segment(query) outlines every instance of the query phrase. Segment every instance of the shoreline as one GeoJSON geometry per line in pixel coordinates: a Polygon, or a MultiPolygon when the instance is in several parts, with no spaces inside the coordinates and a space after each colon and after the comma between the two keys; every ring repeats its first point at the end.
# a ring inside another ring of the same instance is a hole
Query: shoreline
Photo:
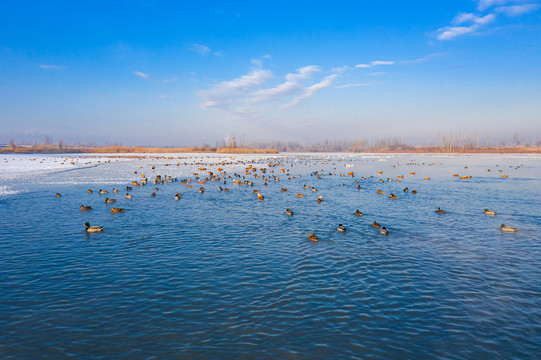
{"type": "Polygon", "coordinates": [[[143,153],[183,153],[218,154],[263,154],[314,153],[312,154],[323,153],[378,154],[453,154],[541,154],[541,146],[486,147],[475,149],[454,149],[448,150],[444,148],[436,147],[419,147],[404,149],[394,149],[384,148],[365,151],[342,151],[338,152],[328,151],[309,151],[281,152],[276,149],[244,148],[214,148],[192,147],[155,147],[133,146],[114,146],[92,147],[66,146],[61,148],[53,145],[46,146],[42,145],[40,146],[30,146],[26,147],[18,146],[14,148],[6,148],[0,149],[0,154],[120,154],[143,153]]]}

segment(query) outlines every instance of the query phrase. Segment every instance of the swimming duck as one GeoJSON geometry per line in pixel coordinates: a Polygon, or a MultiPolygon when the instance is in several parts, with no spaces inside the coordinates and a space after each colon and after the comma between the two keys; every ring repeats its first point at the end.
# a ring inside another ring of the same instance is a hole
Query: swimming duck
{"type": "Polygon", "coordinates": [[[112,207],[111,209],[111,213],[114,213],[125,212],[125,209],[121,208],[116,208],[112,207]]]}
{"type": "Polygon", "coordinates": [[[80,207],[81,211],[93,210],[91,209],[94,209],[90,206],[87,206],[81,205],[80,207]]]}
{"type": "Polygon", "coordinates": [[[322,202],[323,201],[323,197],[321,196],[319,196],[317,200],[317,202],[322,202]]]}
{"type": "Polygon", "coordinates": [[[61,195],[60,193],[56,193],[56,195],[54,195],[58,198],[62,196],[61,195]]]}
{"type": "Polygon", "coordinates": [[[99,192],[99,194],[107,194],[108,192],[109,191],[105,190],[100,189],[99,192]]]}
{"type": "Polygon", "coordinates": [[[179,195],[175,195],[174,198],[176,200],[180,200],[181,197],[179,195]]]}
{"type": "Polygon", "coordinates": [[[381,231],[379,232],[384,235],[389,235],[389,231],[385,228],[387,227],[382,227],[381,231]]]}
{"type": "Polygon", "coordinates": [[[359,216],[363,216],[363,213],[358,210],[357,209],[354,215],[359,216]]]}
{"type": "Polygon", "coordinates": [[[134,197],[130,194],[126,193],[126,197],[127,199],[131,199],[134,197]]]}
{"type": "Polygon", "coordinates": [[[289,209],[286,209],[286,214],[291,216],[294,215],[293,211],[289,209]]]}
{"type": "Polygon", "coordinates": [[[113,193],[118,193],[119,191],[115,188],[113,188],[112,192],[113,190],[113,193]]]}
{"type": "Polygon", "coordinates": [[[414,189],[412,192],[412,194],[417,194],[417,190],[414,189]]]}
{"type": "Polygon", "coordinates": [[[129,186],[127,186],[126,189],[126,191],[131,191],[133,188],[129,186]]]}
{"type": "Polygon", "coordinates": [[[258,200],[264,200],[264,196],[262,194],[258,193],[258,198],[257,196],[258,200]]]}
{"type": "Polygon", "coordinates": [[[342,232],[346,232],[346,228],[341,224],[340,223],[337,229],[338,231],[342,232]]]}
{"type": "Polygon", "coordinates": [[[223,189],[220,185],[218,189],[219,191],[223,191],[223,189]]]}
{"type": "Polygon", "coordinates": [[[312,190],[313,192],[317,192],[317,188],[313,187],[312,186],[312,190]]]}
{"type": "Polygon", "coordinates": [[[99,226],[90,226],[89,222],[86,222],[85,224],[86,228],[86,232],[99,232],[103,231],[104,228],[99,226]]]}
{"type": "Polygon", "coordinates": [[[389,198],[394,199],[398,199],[398,197],[392,193],[389,195],[389,198]]]}
{"type": "Polygon", "coordinates": [[[380,224],[375,221],[374,221],[372,225],[374,228],[379,228],[382,226],[380,224]]]}
{"type": "Polygon", "coordinates": [[[405,192],[409,192],[409,190],[408,187],[404,188],[403,192],[404,191],[405,192]]]}
{"type": "Polygon", "coordinates": [[[483,209],[485,210],[483,211],[485,215],[492,216],[494,216],[498,213],[496,211],[487,209],[483,209]]]}
{"type": "Polygon", "coordinates": [[[519,230],[515,227],[502,224],[501,225],[499,228],[501,231],[506,232],[515,232],[519,230]]]}
{"type": "Polygon", "coordinates": [[[309,234],[308,239],[311,241],[317,242],[318,240],[318,238],[313,232],[309,234]]]}
{"type": "Polygon", "coordinates": [[[88,189],[87,192],[88,194],[92,194],[92,190],[90,189],[88,189]]]}
{"type": "Polygon", "coordinates": [[[289,191],[285,188],[281,188],[281,191],[284,192],[289,191]]]}
{"type": "Polygon", "coordinates": [[[377,190],[377,193],[380,194],[384,194],[384,191],[380,190],[377,190]]]}
{"type": "Polygon", "coordinates": [[[155,197],[156,195],[155,191],[154,193],[153,191],[150,195],[151,197],[155,197]]]}
{"type": "Polygon", "coordinates": [[[446,212],[446,211],[441,209],[438,207],[439,208],[435,211],[436,213],[445,214],[446,212]]]}
{"type": "Polygon", "coordinates": [[[300,193],[297,193],[297,197],[304,197],[304,195],[300,193]]]}
{"type": "Polygon", "coordinates": [[[205,189],[204,187],[200,187],[199,191],[200,193],[204,193],[205,189]]]}
{"type": "Polygon", "coordinates": [[[105,201],[105,203],[116,203],[116,201],[117,200],[113,199],[106,198],[105,201]]]}

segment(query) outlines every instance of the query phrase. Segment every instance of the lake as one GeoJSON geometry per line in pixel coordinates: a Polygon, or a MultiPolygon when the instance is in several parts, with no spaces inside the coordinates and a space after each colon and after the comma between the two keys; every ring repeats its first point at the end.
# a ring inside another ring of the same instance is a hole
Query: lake
{"type": "Polygon", "coordinates": [[[109,359],[113,358],[142,359],[186,358],[195,359],[342,359],[361,358],[380,359],[430,358],[451,359],[540,359],[541,346],[541,155],[305,154],[252,155],[180,154],[21,155],[1,154],[0,163],[0,359],[109,359]],[[88,234],[84,223],[105,227],[103,232],[88,234]],[[371,225],[376,221],[388,229],[390,235],[383,235],[371,225]],[[501,232],[501,223],[519,228],[517,232],[501,232]],[[135,187],[130,182],[149,178],[147,185],[135,187]],[[157,175],[172,182],[152,184],[157,175]],[[125,197],[127,185],[133,187],[131,200],[125,197]],[[483,209],[496,210],[496,216],[485,216],[483,209]],[[111,213],[112,206],[126,209],[123,213],[111,213]],[[105,204],[105,197],[117,199],[116,204],[105,204]],[[307,239],[312,231],[320,240],[316,242],[307,239]],[[80,205],[91,206],[91,211],[80,211],[80,205]],[[336,231],[341,223],[348,231],[336,231]],[[254,189],[265,197],[260,201],[254,189]],[[435,213],[439,206],[446,214],[435,213]],[[359,209],[364,216],[353,215],[359,209]]]}

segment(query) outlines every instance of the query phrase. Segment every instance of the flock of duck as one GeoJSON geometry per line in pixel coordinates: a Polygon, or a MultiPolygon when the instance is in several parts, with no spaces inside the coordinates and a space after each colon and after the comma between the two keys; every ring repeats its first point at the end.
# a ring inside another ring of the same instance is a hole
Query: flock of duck
{"type": "MultiPolygon", "coordinates": [[[[206,189],[203,185],[210,181],[221,182],[217,190],[227,192],[230,190],[225,185],[232,180],[234,185],[253,187],[254,181],[259,180],[263,186],[267,186],[270,181],[279,181],[281,176],[275,175],[275,168],[279,168],[279,174],[283,175],[281,178],[290,180],[299,178],[303,175],[292,175],[286,164],[275,159],[267,164],[258,168],[254,166],[255,161],[242,161],[238,159],[235,163],[232,159],[209,164],[201,161],[194,161],[190,164],[184,161],[184,165],[198,165],[198,171],[193,173],[194,177],[182,179],[179,183],[191,189],[196,181],[200,185],[198,193],[204,193],[206,189]],[[228,165],[244,165],[244,173],[235,173],[229,174],[223,169],[228,165]],[[216,171],[208,171],[207,166],[213,167],[216,171]],[[249,180],[246,176],[253,176],[254,180],[249,180]]],[[[179,181],[171,176],[154,175],[151,181],[143,172],[140,179],[132,181],[126,188],[126,199],[132,199],[133,195],[129,193],[135,188],[145,186],[149,183],[160,185],[179,181]]],[[[310,176],[321,180],[324,176],[338,176],[335,172],[318,170],[311,173],[310,176]]],[[[389,229],[373,220],[372,227],[379,230],[380,235],[390,235],[389,229]]],[[[101,226],[91,226],[87,221],[85,225],[87,233],[102,232],[105,228],[101,226]]],[[[339,177],[350,177],[354,179],[357,189],[361,188],[359,181],[355,179],[355,175],[352,171],[345,174],[338,173],[339,177]]],[[[502,232],[515,232],[519,230],[515,227],[502,224],[499,228],[502,232]]],[[[401,182],[404,176],[399,174],[396,180],[388,178],[384,180],[379,178],[379,183],[390,182],[401,182]]],[[[111,207],[109,212],[114,213],[126,212],[124,208],[111,207]]],[[[494,216],[498,213],[494,210],[484,209],[483,213],[488,216],[494,216]]],[[[93,210],[90,205],[81,205],[79,209],[83,212],[93,210]]],[[[252,190],[259,200],[264,200],[265,196],[257,190],[252,190]]],[[[116,204],[116,199],[106,197],[103,201],[107,204],[116,204]]],[[[313,232],[307,237],[311,241],[319,241],[317,235],[313,232]]],[[[304,189],[308,189],[315,193],[319,190],[315,187],[304,184],[304,189]]],[[[342,223],[335,229],[340,232],[347,232],[346,228],[342,223]]],[[[438,207],[434,212],[438,214],[446,214],[446,211],[438,207]]],[[[177,191],[173,200],[181,200],[182,194],[177,191]]],[[[101,195],[107,195],[110,191],[101,189],[97,192],[101,195]]],[[[293,216],[294,212],[289,208],[284,211],[289,216],[293,216]]],[[[156,187],[150,196],[155,197],[160,188],[156,187]]],[[[398,196],[391,192],[389,196],[390,199],[398,199],[398,196]]],[[[363,213],[357,209],[354,215],[362,217],[363,213]]],[[[322,195],[315,200],[320,203],[324,201],[322,195]]],[[[377,194],[383,194],[386,192],[378,188],[377,194]]],[[[336,165],[327,161],[318,164],[336,165]]],[[[151,165],[151,171],[156,171],[156,165],[151,165]]],[[[409,187],[402,189],[405,193],[410,192],[409,187]]],[[[305,195],[298,192],[296,196],[301,198],[305,195]]],[[[288,191],[288,189],[281,187],[280,192],[288,191]]],[[[119,193],[119,189],[113,189],[112,193],[119,193]]],[[[87,193],[92,194],[94,190],[88,189],[87,193]]],[[[410,193],[417,194],[417,190],[413,189],[410,193]]],[[[166,164],[164,166],[174,166],[174,164],[166,164]]],[[[347,163],[345,168],[353,166],[347,163]]],[[[428,176],[423,180],[431,180],[428,176]]],[[[181,166],[180,161],[175,166],[181,166]]],[[[415,172],[410,172],[410,175],[415,175],[415,172]]],[[[461,178],[471,178],[471,176],[466,176],[461,178]]],[[[57,192],[56,197],[62,196],[57,192]]],[[[364,176],[360,180],[367,180],[364,176]]],[[[289,167],[294,167],[292,162],[289,167]]],[[[380,176],[382,171],[377,171],[380,176]]],[[[306,159],[304,165],[308,165],[306,159]]],[[[346,186],[343,182],[340,186],[346,186]]],[[[137,169],[134,173],[139,174],[137,169]]],[[[427,165],[436,165],[432,163],[427,165]]]]}

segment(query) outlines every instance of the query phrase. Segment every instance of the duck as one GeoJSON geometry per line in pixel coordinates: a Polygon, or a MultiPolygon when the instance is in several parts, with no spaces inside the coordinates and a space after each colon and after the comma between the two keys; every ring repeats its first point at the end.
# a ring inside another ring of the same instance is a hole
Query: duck
{"type": "Polygon", "coordinates": [[[94,209],[90,206],[87,206],[81,205],[80,207],[81,211],[93,210],[91,209],[94,209]]]}
{"type": "Polygon", "coordinates": [[[323,201],[323,197],[321,196],[319,196],[317,200],[317,202],[322,202],[323,201]]]}
{"type": "Polygon", "coordinates": [[[129,186],[127,186],[126,189],[126,191],[131,191],[133,188],[129,186]]]}
{"type": "Polygon", "coordinates": [[[486,215],[490,216],[494,216],[498,213],[496,211],[487,209],[484,209],[483,213],[486,215]]]}
{"type": "Polygon", "coordinates": [[[316,242],[318,241],[318,238],[313,232],[308,235],[308,240],[316,242]]]}
{"type": "Polygon", "coordinates": [[[90,189],[88,189],[87,192],[88,194],[92,194],[93,191],[90,189]]]}
{"type": "Polygon", "coordinates": [[[180,200],[181,197],[179,195],[175,195],[174,198],[176,200],[180,200]]]}
{"type": "Polygon", "coordinates": [[[292,210],[289,209],[285,209],[287,210],[285,211],[287,215],[291,216],[295,214],[294,213],[292,210]]]}
{"type": "Polygon", "coordinates": [[[105,190],[100,189],[99,192],[99,194],[107,194],[108,192],[109,191],[105,190]]]}
{"type": "Polygon", "coordinates": [[[417,194],[417,190],[413,189],[415,190],[412,190],[412,194],[417,194]]]}
{"type": "Polygon", "coordinates": [[[220,186],[219,185],[218,191],[223,191],[223,188],[220,186]]]}
{"type": "Polygon", "coordinates": [[[258,193],[257,195],[259,196],[257,196],[258,200],[264,200],[264,196],[262,194],[258,193]]]}
{"type": "Polygon", "coordinates": [[[113,193],[117,193],[120,191],[118,189],[114,188],[113,187],[113,191],[112,189],[113,193]]]}
{"type": "Polygon", "coordinates": [[[404,191],[405,192],[409,192],[409,190],[408,187],[404,188],[403,192],[404,191]]]}
{"type": "Polygon", "coordinates": [[[382,226],[380,224],[375,221],[374,221],[372,225],[374,228],[379,228],[382,226]]]}
{"type": "Polygon", "coordinates": [[[359,216],[363,216],[363,213],[361,212],[357,209],[354,215],[359,216]]]}
{"type": "Polygon", "coordinates": [[[104,228],[100,226],[90,226],[89,222],[87,222],[85,223],[86,231],[87,233],[98,232],[104,231],[103,230],[104,228]]]}
{"type": "Polygon", "coordinates": [[[438,207],[436,211],[435,209],[435,212],[440,214],[444,214],[447,212],[444,210],[440,209],[440,207],[438,207]]]}
{"type": "Polygon", "coordinates": [[[297,193],[297,197],[304,197],[304,195],[300,193],[297,193]]]}
{"type": "Polygon", "coordinates": [[[337,229],[337,231],[344,232],[346,232],[347,229],[341,224],[340,223],[337,229]]]}
{"type": "Polygon", "coordinates": [[[114,213],[125,212],[125,209],[121,208],[116,208],[112,207],[111,209],[111,213],[114,213]]]}
{"type": "Polygon", "coordinates": [[[116,203],[116,201],[117,200],[113,199],[106,198],[105,201],[105,203],[116,203]]]}
{"type": "Polygon", "coordinates": [[[155,191],[154,193],[153,191],[150,195],[151,197],[155,197],[156,195],[155,191]]]}
{"type": "Polygon", "coordinates": [[[502,225],[498,228],[502,231],[505,232],[514,232],[518,231],[518,228],[512,226],[501,224],[502,225]]]}
{"type": "Polygon", "coordinates": [[[61,195],[60,193],[56,193],[56,195],[54,195],[58,198],[62,196],[61,195]]]}
{"type": "Polygon", "coordinates": [[[390,193],[389,198],[394,199],[398,199],[398,197],[392,193],[390,193]]]}
{"type": "Polygon", "coordinates": [[[132,199],[133,197],[133,195],[126,193],[125,197],[128,199],[132,199]]]}
{"type": "Polygon", "coordinates": [[[317,188],[313,187],[312,186],[312,190],[313,192],[317,192],[317,188]]]}
{"type": "Polygon", "coordinates": [[[289,191],[285,188],[281,188],[281,189],[282,192],[286,192],[289,191]]]}
{"type": "Polygon", "coordinates": [[[200,187],[199,191],[200,193],[204,193],[205,189],[204,187],[200,187]]]}
{"type": "Polygon", "coordinates": [[[384,194],[384,191],[382,190],[377,190],[377,193],[380,194],[384,194]]]}
{"type": "Polygon", "coordinates": [[[387,227],[382,227],[381,231],[379,232],[384,235],[389,235],[389,231],[385,228],[387,227]]]}

